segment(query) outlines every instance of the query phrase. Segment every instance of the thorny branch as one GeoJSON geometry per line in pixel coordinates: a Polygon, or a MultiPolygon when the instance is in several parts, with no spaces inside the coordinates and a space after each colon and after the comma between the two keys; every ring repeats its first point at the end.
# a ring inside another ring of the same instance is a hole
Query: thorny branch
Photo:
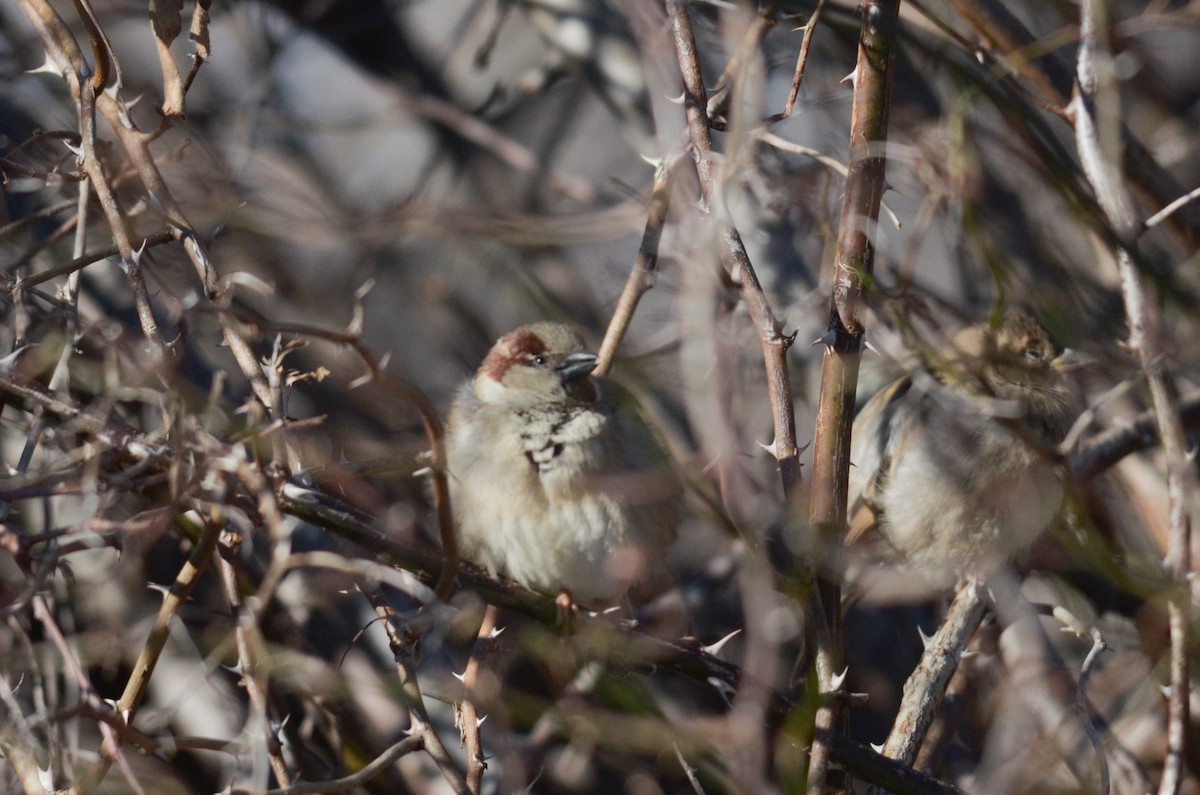
{"type": "MultiPolygon", "coordinates": [[[[814,564],[824,571],[813,571],[819,578],[815,587],[809,583],[811,613],[825,617],[815,624],[812,662],[822,697],[814,723],[819,731],[833,728],[837,719],[835,684],[842,660],[841,641],[840,553],[847,512],[850,439],[864,326],[861,317],[874,266],[875,238],[885,179],[892,60],[897,34],[899,0],[863,4],[857,61],[853,75],[854,94],[851,119],[849,169],[839,225],[832,290],[814,434],[812,492],[809,517],[819,539],[814,564]]],[[[810,754],[808,792],[819,793],[825,789],[829,760],[826,749],[817,744],[810,754]]]]}

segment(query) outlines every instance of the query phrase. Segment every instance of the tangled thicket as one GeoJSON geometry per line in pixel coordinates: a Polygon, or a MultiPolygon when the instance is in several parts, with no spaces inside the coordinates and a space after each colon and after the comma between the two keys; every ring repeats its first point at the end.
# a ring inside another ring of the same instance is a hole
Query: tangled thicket
{"type": "Polygon", "coordinates": [[[1200,5],[1194,2],[925,2],[707,3],[582,0],[151,2],[4,0],[0,4],[0,167],[4,174],[0,437],[6,469],[0,484],[0,790],[40,792],[366,791],[760,792],[879,786],[897,792],[1199,792],[1188,665],[1195,658],[1192,529],[1200,512],[1197,469],[1200,204],[1186,192],[1200,182],[1200,5]],[[439,412],[497,334],[540,317],[576,323],[658,419],[689,484],[688,519],[673,557],[693,636],[665,638],[610,616],[566,615],[552,598],[488,579],[448,548],[439,412]],[[989,590],[968,583],[953,604],[841,600],[840,572],[863,567],[841,544],[849,408],[944,331],[1014,306],[1033,307],[1059,339],[1097,359],[1079,378],[1089,409],[1060,453],[1071,496],[1051,534],[989,590]],[[483,604],[499,605],[502,632],[487,630],[483,604]]]}

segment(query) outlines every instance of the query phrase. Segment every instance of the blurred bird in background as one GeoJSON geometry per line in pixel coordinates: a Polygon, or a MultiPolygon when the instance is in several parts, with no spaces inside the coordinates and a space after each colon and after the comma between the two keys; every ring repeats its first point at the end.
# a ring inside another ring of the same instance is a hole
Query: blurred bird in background
{"type": "Polygon", "coordinates": [[[1081,409],[1064,373],[1080,361],[1072,353],[1059,354],[1043,326],[1028,314],[1010,313],[997,324],[981,324],[964,329],[932,357],[928,371],[920,370],[888,384],[865,405],[853,425],[849,485],[850,542],[873,532],[881,541],[880,557],[920,572],[935,588],[954,583],[952,578],[972,572],[983,573],[1030,546],[1051,521],[1062,503],[1063,486],[1055,451],[1081,409]]]}

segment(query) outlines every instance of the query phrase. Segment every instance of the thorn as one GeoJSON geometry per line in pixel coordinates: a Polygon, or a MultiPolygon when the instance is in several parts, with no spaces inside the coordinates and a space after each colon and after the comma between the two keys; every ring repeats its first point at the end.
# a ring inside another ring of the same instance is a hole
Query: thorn
{"type": "Polygon", "coordinates": [[[882,754],[884,749],[884,744],[877,744],[871,743],[870,746],[877,754],[882,754]]]}
{"type": "Polygon", "coordinates": [[[451,671],[452,676],[462,683],[466,684],[465,683],[465,671],[461,674],[451,671]]]}
{"type": "Polygon", "coordinates": [[[686,92],[682,92],[677,98],[668,95],[666,99],[674,104],[683,105],[685,101],[686,97],[686,92]]]}
{"type": "Polygon", "coordinates": [[[774,439],[770,444],[766,444],[755,441],[756,444],[770,455],[777,458],[777,448],[774,439]]]}
{"type": "Polygon", "coordinates": [[[728,705],[732,705],[732,697],[736,692],[734,687],[723,681],[715,677],[710,677],[706,680],[718,693],[728,705]]]}
{"type": "Polygon", "coordinates": [[[41,66],[37,67],[26,72],[28,74],[46,73],[61,76],[62,72],[57,67],[48,56],[41,66]]]}
{"type": "Polygon", "coordinates": [[[1061,623],[1060,631],[1073,633],[1077,637],[1082,638],[1088,635],[1086,626],[1072,613],[1066,608],[1060,605],[1055,605],[1051,612],[1053,617],[1061,623]]]}
{"type": "Polygon", "coordinates": [[[490,631],[488,638],[491,639],[495,639],[505,631],[506,627],[500,626],[496,626],[490,631]]]}
{"type": "Polygon", "coordinates": [[[639,155],[642,160],[656,169],[660,167],[663,162],[663,158],[657,158],[646,155],[639,155]]]}
{"type": "Polygon", "coordinates": [[[731,632],[722,638],[710,645],[700,647],[702,651],[713,656],[718,656],[725,645],[733,638],[742,632],[741,627],[731,632]]]}
{"type": "Polygon", "coordinates": [[[428,476],[433,474],[433,468],[428,466],[415,470],[412,474],[413,478],[428,476]]]}
{"type": "Polygon", "coordinates": [[[857,65],[854,70],[839,81],[839,83],[851,82],[852,88],[856,89],[857,85],[857,65]]]}
{"type": "Polygon", "coordinates": [[[814,347],[818,345],[824,345],[827,351],[831,351],[836,339],[836,335],[833,330],[829,330],[822,336],[811,342],[809,347],[814,347]]]}
{"type": "Polygon", "coordinates": [[[867,350],[877,355],[882,357],[881,352],[868,340],[864,339],[863,343],[863,347],[867,350]]]}
{"type": "Polygon", "coordinates": [[[488,715],[483,715],[482,717],[478,717],[476,723],[477,728],[482,726],[487,719],[488,715]]]}
{"type": "Polygon", "coordinates": [[[833,688],[833,692],[839,692],[844,684],[848,675],[848,666],[841,671],[841,672],[834,675],[831,682],[833,688]]]}
{"type": "Polygon", "coordinates": [[[133,263],[135,267],[139,267],[141,258],[147,246],[147,240],[143,239],[141,246],[136,250],[132,252],[133,263]]]}
{"type": "Polygon", "coordinates": [[[932,641],[934,636],[925,634],[922,628],[918,627],[918,632],[922,643],[923,649],[928,649],[932,641]]]}

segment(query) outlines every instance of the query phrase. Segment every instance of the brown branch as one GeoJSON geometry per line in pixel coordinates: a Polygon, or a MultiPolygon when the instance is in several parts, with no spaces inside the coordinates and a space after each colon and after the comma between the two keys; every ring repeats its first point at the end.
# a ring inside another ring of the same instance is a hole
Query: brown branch
{"type": "Polygon", "coordinates": [[[813,36],[827,0],[818,0],[817,4],[804,27],[804,32],[798,53],[792,81],[783,112],[772,117],[767,121],[774,122],[790,118],[800,90],[804,74],[813,36]]]}
{"type": "MultiPolygon", "coordinates": [[[[205,525],[199,541],[164,598],[149,635],[140,653],[116,707],[117,712],[127,724],[131,723],[146,692],[151,677],[168,638],[172,619],[187,601],[195,587],[201,574],[211,559],[220,530],[212,523],[205,525]]],[[[101,750],[101,760],[81,776],[78,787],[80,793],[90,793],[100,784],[106,774],[117,751],[116,743],[106,740],[101,750]]]]}
{"type": "MultiPolygon", "coordinates": [[[[800,482],[800,469],[787,352],[795,337],[784,335],[773,313],[738,232],[719,203],[706,92],[686,0],[669,0],[667,6],[678,64],[683,81],[685,115],[696,166],[703,206],[710,219],[718,219],[717,231],[722,267],[741,288],[741,297],[759,337],[770,398],[774,437],[767,449],[778,461],[785,500],[790,502],[800,482]]],[[[745,634],[747,669],[754,679],[744,682],[730,711],[730,732],[735,745],[730,754],[737,762],[739,784],[750,792],[761,787],[765,779],[767,738],[765,722],[755,719],[768,711],[770,688],[763,684],[775,680],[778,661],[774,641],[764,631],[760,621],[746,621],[745,634]]],[[[762,558],[762,547],[752,548],[752,559],[744,564],[741,583],[746,601],[758,604],[775,594],[771,587],[771,569],[762,558]]],[[[729,494],[727,474],[724,468],[721,473],[722,493],[729,494]]],[[[751,27],[750,39],[761,27],[751,27]]]]}
{"type": "MultiPolygon", "coordinates": [[[[790,499],[800,481],[800,469],[790,382],[788,377],[787,352],[794,340],[794,335],[784,335],[772,311],[737,230],[730,223],[722,223],[718,235],[723,266],[740,284],[741,296],[759,336],[768,383],[774,432],[774,439],[770,448],[779,465],[785,495],[790,499]]],[[[668,9],[673,29],[676,52],[684,82],[685,108],[690,140],[697,157],[696,167],[704,204],[710,214],[722,212],[714,206],[716,191],[711,135],[706,111],[707,97],[700,70],[695,40],[685,2],[681,0],[669,0],[668,9]]]]}
{"type": "MultiPolygon", "coordinates": [[[[889,115],[892,58],[897,34],[899,0],[879,0],[863,4],[858,53],[853,79],[854,91],[851,123],[848,174],[834,262],[833,283],[814,436],[813,484],[809,516],[818,533],[818,557],[830,556],[826,574],[811,591],[813,614],[824,613],[826,635],[821,624],[814,624],[814,662],[823,700],[815,717],[817,731],[832,729],[838,708],[833,690],[836,672],[841,669],[840,563],[842,538],[846,522],[850,440],[863,332],[862,312],[874,262],[874,243],[885,180],[885,148],[889,115]]],[[[810,757],[808,792],[823,792],[827,775],[828,749],[814,744],[810,757]]]]}
{"type": "Polygon", "coordinates": [[[480,737],[480,722],[476,692],[476,684],[483,661],[492,642],[494,631],[497,625],[498,609],[489,603],[485,608],[482,620],[476,634],[476,640],[462,678],[465,697],[459,706],[459,727],[467,759],[467,787],[473,795],[478,795],[482,790],[483,775],[487,766],[480,737]]]}
{"type": "Polygon", "coordinates": [[[777,10],[772,4],[759,12],[744,31],[738,44],[717,81],[711,97],[706,100],[705,111],[708,122],[713,129],[726,130],[730,104],[735,94],[737,82],[754,54],[760,50],[763,40],[777,22],[776,18],[777,10]]]}
{"type": "Polygon", "coordinates": [[[387,634],[394,659],[400,686],[400,696],[410,713],[411,733],[422,738],[423,749],[429,754],[456,795],[473,795],[469,789],[466,780],[449,755],[435,731],[424,704],[424,700],[417,677],[415,650],[419,634],[413,626],[397,628],[395,611],[379,588],[360,582],[359,587],[371,602],[387,634]]]}
{"type": "Polygon", "coordinates": [[[598,354],[598,360],[594,372],[598,375],[605,375],[610,369],[616,350],[628,329],[633,315],[642,296],[655,286],[658,274],[658,255],[659,243],[668,212],[670,199],[670,171],[674,164],[673,159],[666,155],[656,166],[650,202],[642,239],[631,271],[610,322],[598,354]]]}
{"type": "MultiPolygon", "coordinates": [[[[26,277],[19,277],[9,285],[10,289],[17,290],[27,289],[59,277],[76,272],[91,264],[121,254],[118,246],[111,246],[101,249],[95,250],[64,263],[26,277]]],[[[170,233],[162,232],[145,238],[139,251],[158,246],[174,239],[170,233]]],[[[70,204],[75,205],[74,199],[70,204]]]]}

